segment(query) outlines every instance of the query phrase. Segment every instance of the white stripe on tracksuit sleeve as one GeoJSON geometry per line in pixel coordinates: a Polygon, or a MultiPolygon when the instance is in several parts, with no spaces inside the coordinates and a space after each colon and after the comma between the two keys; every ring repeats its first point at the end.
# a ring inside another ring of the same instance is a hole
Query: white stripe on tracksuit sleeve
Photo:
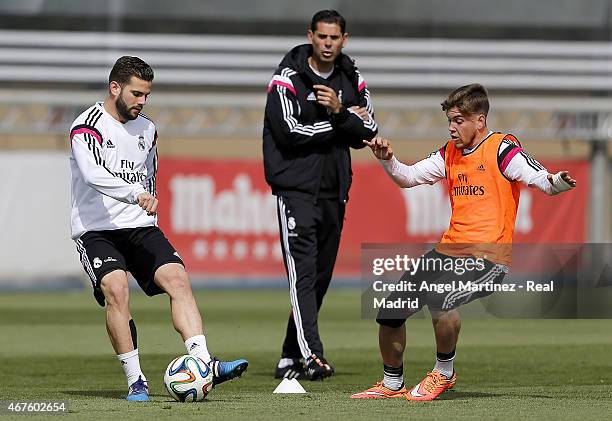
{"type": "Polygon", "coordinates": [[[509,179],[515,181],[519,181],[530,187],[535,187],[548,195],[553,195],[559,193],[554,190],[552,183],[548,179],[549,172],[538,162],[532,158],[525,152],[522,151],[514,156],[512,158],[505,170],[504,175],[509,179]]]}
{"type": "Polygon", "coordinates": [[[125,203],[134,204],[138,202],[138,195],[146,191],[144,186],[139,183],[129,183],[111,173],[105,166],[105,162],[101,157],[99,144],[95,138],[86,134],[82,133],[73,136],[72,141],[72,158],[76,164],[84,181],[88,186],[105,195],[125,203]]]}

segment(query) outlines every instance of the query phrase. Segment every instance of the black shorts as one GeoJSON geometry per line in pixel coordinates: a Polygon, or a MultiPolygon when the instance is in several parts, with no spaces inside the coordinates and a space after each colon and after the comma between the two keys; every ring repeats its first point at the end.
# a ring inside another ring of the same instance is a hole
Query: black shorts
{"type": "Polygon", "coordinates": [[[387,297],[387,301],[401,300],[405,301],[409,300],[418,304],[413,308],[380,308],[377,315],[377,322],[385,326],[398,327],[402,325],[407,318],[421,310],[426,305],[432,311],[448,311],[493,293],[491,285],[501,284],[508,270],[506,266],[494,263],[485,259],[480,259],[480,263],[470,266],[470,270],[466,270],[466,260],[470,258],[473,263],[475,258],[454,257],[442,254],[434,249],[422,256],[432,261],[439,259],[446,264],[439,267],[434,265],[426,270],[417,269],[413,275],[410,271],[403,273],[398,284],[409,282],[416,284],[416,291],[393,292],[387,297]],[[475,288],[462,288],[463,285],[469,285],[475,288]],[[456,269],[449,271],[449,266],[456,269]]]}
{"type": "Polygon", "coordinates": [[[115,270],[121,270],[130,272],[144,292],[149,296],[151,296],[165,292],[154,282],[154,275],[157,269],[166,263],[178,263],[184,266],[183,261],[160,229],[155,226],[148,227],[86,232],[75,242],[85,271],[91,280],[94,291],[94,296],[100,305],[104,307],[104,297],[100,288],[100,280],[107,274],[115,270]]]}

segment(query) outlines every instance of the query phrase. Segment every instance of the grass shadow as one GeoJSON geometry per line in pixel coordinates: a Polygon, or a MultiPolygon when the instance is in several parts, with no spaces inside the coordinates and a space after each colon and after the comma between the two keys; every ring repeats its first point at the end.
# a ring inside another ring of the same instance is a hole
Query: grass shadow
{"type": "Polygon", "coordinates": [[[117,390],[64,390],[62,392],[68,395],[75,396],[91,397],[116,398],[121,398],[125,399],[126,392],[117,390]]]}
{"type": "MultiPolygon", "coordinates": [[[[119,390],[112,390],[109,389],[105,390],[67,390],[61,391],[66,394],[72,396],[95,397],[110,398],[114,399],[119,398],[124,400],[126,396],[126,392],[119,390]]],[[[158,394],[153,393],[148,396],[153,397],[164,397],[168,398],[168,395],[158,394]]],[[[174,401],[169,398],[169,402],[176,402],[174,401]]]]}
{"type": "MultiPolygon", "coordinates": [[[[124,391],[110,390],[65,390],[61,392],[72,396],[91,397],[99,397],[104,398],[125,400],[126,395],[124,391]]],[[[156,393],[148,395],[152,398],[163,398],[160,400],[155,399],[158,403],[173,404],[190,404],[186,403],[178,402],[166,395],[162,394],[154,394],[156,393]]],[[[213,402],[234,402],[234,399],[224,398],[220,398],[215,395],[213,399],[207,399],[203,402],[215,401],[213,402]]]]}
{"type": "Polygon", "coordinates": [[[457,400],[461,399],[482,398],[494,398],[499,397],[504,395],[499,393],[479,392],[473,392],[451,391],[447,391],[439,396],[436,400],[457,400]]]}
{"type": "Polygon", "coordinates": [[[504,396],[505,397],[516,397],[533,398],[554,399],[554,397],[547,395],[524,393],[499,393],[479,392],[475,391],[471,392],[467,391],[466,392],[453,390],[451,390],[444,393],[437,398],[437,400],[454,400],[476,398],[495,398],[504,396]]]}

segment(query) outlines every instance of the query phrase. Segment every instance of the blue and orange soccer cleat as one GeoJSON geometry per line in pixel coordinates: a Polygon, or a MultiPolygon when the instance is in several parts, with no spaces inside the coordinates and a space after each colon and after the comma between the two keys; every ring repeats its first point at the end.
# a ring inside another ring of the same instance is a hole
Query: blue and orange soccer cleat
{"type": "Polygon", "coordinates": [[[380,382],[375,383],[375,385],[368,389],[362,392],[355,393],[350,396],[351,399],[377,399],[400,398],[404,398],[404,396],[407,392],[406,388],[404,387],[396,391],[388,388],[383,385],[382,379],[380,382]]]}
{"type": "Polygon", "coordinates": [[[423,380],[412,388],[409,392],[405,394],[406,399],[414,401],[430,401],[435,399],[443,392],[454,387],[457,377],[454,371],[453,375],[449,378],[435,369],[428,373],[423,380]]]}
{"type": "Polygon", "coordinates": [[[149,401],[149,393],[148,386],[146,382],[142,380],[142,377],[139,377],[138,380],[133,383],[129,386],[129,390],[126,399],[129,401],[149,401]]]}
{"type": "Polygon", "coordinates": [[[248,366],[248,361],[244,359],[238,359],[233,361],[225,362],[214,358],[210,361],[209,365],[213,373],[213,385],[215,386],[231,379],[241,376],[248,366]]]}

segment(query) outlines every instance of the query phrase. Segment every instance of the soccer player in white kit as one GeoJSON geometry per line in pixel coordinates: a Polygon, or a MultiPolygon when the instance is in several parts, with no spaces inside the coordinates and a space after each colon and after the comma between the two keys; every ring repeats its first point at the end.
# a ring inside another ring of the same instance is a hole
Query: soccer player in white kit
{"type": "Polygon", "coordinates": [[[128,389],[127,401],[149,401],[147,380],[141,370],[137,345],[136,328],[129,309],[128,271],[148,296],[164,293],[169,294],[172,319],[176,331],[181,335],[189,354],[200,358],[212,368],[215,385],[239,376],[246,370],[248,363],[244,358],[226,363],[210,356],[203,331],[202,321],[183,262],[177,252],[157,226],[156,174],[157,170],[157,132],[154,123],[141,113],[150,93],[154,74],[150,66],[138,57],[123,56],[117,60],[110,73],[107,98],[84,111],[72,124],[70,132],[71,152],[70,161],[72,180],[72,207],[71,222],[72,234],[84,268],[91,280],[96,300],[102,306],[106,305],[106,327],[113,347],[127,377],[128,389]]]}

